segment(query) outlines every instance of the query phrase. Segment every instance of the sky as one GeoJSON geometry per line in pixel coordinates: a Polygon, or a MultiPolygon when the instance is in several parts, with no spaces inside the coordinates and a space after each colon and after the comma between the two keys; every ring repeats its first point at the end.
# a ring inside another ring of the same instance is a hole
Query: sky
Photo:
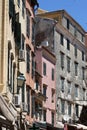
{"type": "Polygon", "coordinates": [[[39,5],[39,9],[40,8],[47,11],[53,11],[65,9],[63,10],[67,11],[68,14],[76,20],[74,21],[76,21],[81,25],[83,29],[87,32],[87,0],[38,0],[39,5]]]}

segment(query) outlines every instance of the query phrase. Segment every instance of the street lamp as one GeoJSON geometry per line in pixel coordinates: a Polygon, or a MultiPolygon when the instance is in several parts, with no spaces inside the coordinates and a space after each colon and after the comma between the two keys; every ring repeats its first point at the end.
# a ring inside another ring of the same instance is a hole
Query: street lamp
{"type": "Polygon", "coordinates": [[[21,87],[22,87],[25,81],[26,81],[25,77],[23,73],[21,73],[17,78],[17,85],[21,87]]]}

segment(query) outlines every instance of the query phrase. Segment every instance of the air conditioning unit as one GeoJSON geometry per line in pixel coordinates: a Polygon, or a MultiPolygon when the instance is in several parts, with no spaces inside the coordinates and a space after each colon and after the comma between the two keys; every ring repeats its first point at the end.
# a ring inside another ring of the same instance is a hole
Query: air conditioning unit
{"type": "Polygon", "coordinates": [[[71,96],[72,95],[67,94],[69,95],[67,96],[70,101],[72,99],[71,96]]]}
{"type": "Polygon", "coordinates": [[[20,49],[19,52],[19,60],[24,61],[25,59],[25,51],[22,49],[20,49]]]}
{"type": "Polygon", "coordinates": [[[28,104],[24,103],[22,103],[22,111],[27,112],[28,112],[28,104]]]}
{"type": "Polygon", "coordinates": [[[50,45],[49,44],[48,41],[44,41],[40,43],[42,44],[41,45],[46,47],[50,45]]]}
{"type": "Polygon", "coordinates": [[[16,106],[20,106],[21,104],[21,99],[20,94],[19,96],[18,94],[14,96],[14,100],[13,101],[15,105],[16,106]]]}

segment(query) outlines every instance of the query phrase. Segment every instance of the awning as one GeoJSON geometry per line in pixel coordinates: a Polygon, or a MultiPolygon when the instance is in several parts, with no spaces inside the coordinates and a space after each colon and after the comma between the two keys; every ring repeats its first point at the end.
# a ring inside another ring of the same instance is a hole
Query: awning
{"type": "Polygon", "coordinates": [[[9,102],[9,107],[15,118],[15,120],[17,120],[18,112],[16,108],[12,102],[10,104],[9,102]]]}
{"type": "Polygon", "coordinates": [[[7,120],[6,119],[4,116],[0,115],[0,127],[4,127],[9,129],[13,129],[13,126],[11,122],[7,120]]]}
{"type": "Polygon", "coordinates": [[[80,124],[76,124],[78,123],[74,124],[66,124],[68,128],[68,130],[72,130],[75,129],[79,130],[84,129],[82,130],[87,130],[87,126],[80,124]]]}
{"type": "Polygon", "coordinates": [[[83,130],[87,130],[87,126],[81,124],[77,124],[77,127],[79,127],[83,129],[83,130]]]}
{"type": "Polygon", "coordinates": [[[58,121],[57,123],[57,127],[60,128],[64,128],[64,124],[63,123],[58,121]]]}
{"type": "Polygon", "coordinates": [[[12,122],[14,122],[16,117],[15,118],[16,111],[14,110],[11,104],[8,104],[11,106],[8,106],[7,102],[5,101],[3,96],[0,94],[0,108],[1,112],[6,119],[12,122]],[[13,109],[15,112],[14,114],[13,109]]]}

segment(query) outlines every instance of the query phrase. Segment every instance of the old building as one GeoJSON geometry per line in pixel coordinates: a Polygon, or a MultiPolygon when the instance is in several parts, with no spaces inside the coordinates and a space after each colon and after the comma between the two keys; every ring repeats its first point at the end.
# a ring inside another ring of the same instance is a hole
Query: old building
{"type": "Polygon", "coordinates": [[[15,51],[15,46],[16,48],[14,37],[14,31],[15,27],[14,20],[14,14],[15,12],[14,3],[15,5],[14,0],[11,4],[8,0],[4,1],[1,1],[0,4],[0,16],[2,20],[0,22],[0,112],[1,116],[0,121],[0,127],[4,127],[10,129],[16,129],[17,126],[15,122],[17,121],[17,111],[12,102],[13,98],[14,88],[15,85],[16,87],[17,83],[16,79],[15,74],[17,74],[17,70],[16,65],[17,59],[15,51]]]}
{"type": "Polygon", "coordinates": [[[34,83],[33,79],[34,73],[33,67],[34,47],[34,31],[33,33],[34,27],[32,23],[34,23],[34,11],[38,8],[38,4],[37,0],[5,0],[0,2],[0,15],[1,19],[0,24],[0,129],[26,129],[30,122],[30,120],[27,120],[27,117],[24,116],[29,112],[28,117],[29,117],[32,106],[28,106],[31,104],[32,105],[28,98],[30,96],[28,92],[27,93],[27,88],[34,88],[34,83]],[[29,53],[31,49],[31,53],[29,55],[29,53]]]}
{"type": "MultiPolygon", "coordinates": [[[[43,102],[42,101],[42,105],[40,105],[41,109],[41,121],[44,122],[51,124],[54,126],[55,124],[55,96],[56,98],[55,91],[55,66],[56,60],[55,55],[50,52],[46,47],[42,46],[43,47],[38,47],[36,50],[36,66],[37,70],[36,68],[37,71],[42,77],[40,81],[41,90],[40,90],[44,96],[45,98],[43,102]]],[[[37,107],[38,106],[34,107],[37,108],[37,107]]]]}
{"type": "Polygon", "coordinates": [[[66,122],[65,121],[69,122],[73,122],[77,120],[79,120],[79,118],[83,103],[85,105],[86,105],[86,101],[87,97],[86,98],[87,93],[87,89],[85,81],[85,77],[86,59],[86,54],[87,50],[85,46],[85,31],[69,14],[64,10],[60,10],[58,11],[48,12],[42,13],[37,15],[38,22],[37,26],[38,30],[36,33],[36,38],[37,44],[47,40],[49,44],[48,47],[55,55],[56,57],[56,126],[62,125],[62,122],[66,122]],[[49,24],[49,21],[52,21],[52,19],[56,21],[56,23],[54,25],[53,23],[49,24]],[[42,30],[41,25],[43,25],[43,29],[42,30]],[[51,37],[51,41],[50,39],[51,37]]]}

